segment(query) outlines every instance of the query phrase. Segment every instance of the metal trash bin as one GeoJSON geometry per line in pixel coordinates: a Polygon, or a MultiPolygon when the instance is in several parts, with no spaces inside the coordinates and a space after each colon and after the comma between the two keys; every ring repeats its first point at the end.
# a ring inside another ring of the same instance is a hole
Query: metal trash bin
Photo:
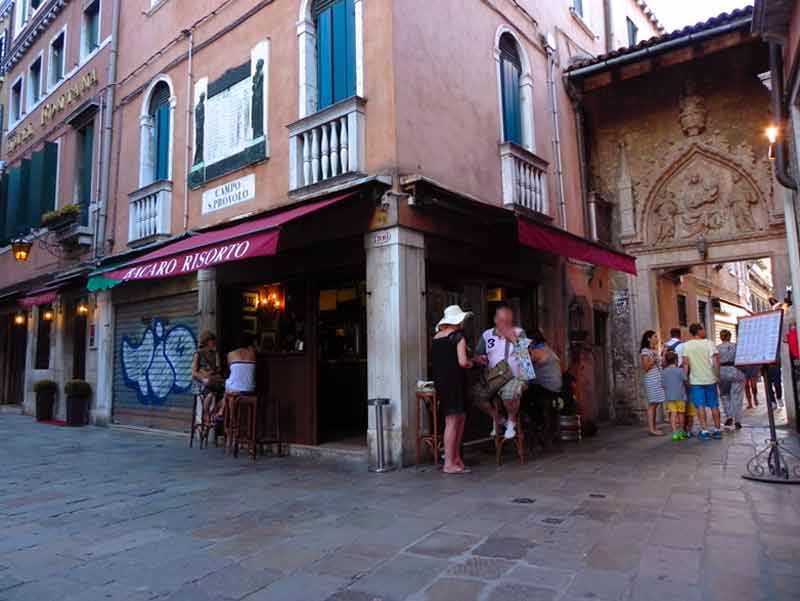
{"type": "Polygon", "coordinates": [[[376,452],[377,458],[376,465],[369,465],[369,471],[376,473],[386,473],[394,470],[393,466],[387,465],[386,458],[386,450],[384,445],[383,418],[383,407],[390,405],[390,399],[384,398],[368,399],[368,405],[375,407],[376,452]]]}

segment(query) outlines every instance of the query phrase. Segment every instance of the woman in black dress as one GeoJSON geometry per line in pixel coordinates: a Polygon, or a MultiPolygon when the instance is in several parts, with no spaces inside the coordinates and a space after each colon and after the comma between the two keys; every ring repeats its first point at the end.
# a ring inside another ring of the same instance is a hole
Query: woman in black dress
{"type": "Polygon", "coordinates": [[[473,313],[465,312],[457,305],[446,307],[442,320],[437,324],[437,330],[432,343],[432,372],[440,408],[445,417],[444,445],[445,455],[444,473],[457,474],[468,472],[460,455],[460,450],[464,431],[466,411],[465,404],[466,370],[474,366],[467,353],[467,344],[463,332],[463,321],[473,313]]]}

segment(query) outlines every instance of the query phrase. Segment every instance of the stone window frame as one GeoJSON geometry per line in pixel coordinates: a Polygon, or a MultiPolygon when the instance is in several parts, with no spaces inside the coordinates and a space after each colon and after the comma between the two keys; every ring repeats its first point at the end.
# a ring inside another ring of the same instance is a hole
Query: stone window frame
{"type": "Polygon", "coordinates": [[[170,95],[169,103],[170,107],[169,145],[168,160],[168,169],[167,180],[172,182],[173,176],[175,113],[177,105],[177,98],[173,82],[170,76],[166,74],[160,74],[150,82],[143,96],[140,112],[139,122],[140,140],[139,163],[139,187],[143,188],[155,182],[155,149],[154,145],[155,137],[155,126],[153,118],[150,112],[150,106],[153,94],[157,86],[162,83],[169,87],[170,95]]]}
{"type": "Polygon", "coordinates": [[[522,148],[532,153],[536,154],[536,143],[533,98],[533,82],[531,62],[527,51],[516,31],[507,25],[503,24],[496,29],[493,49],[495,66],[497,93],[497,102],[499,118],[499,140],[503,141],[505,132],[502,90],[502,72],[500,42],[503,35],[508,34],[514,39],[521,62],[522,70],[520,77],[520,93],[522,137],[522,148]]]}
{"type": "MultiPolygon", "coordinates": [[[[298,80],[298,120],[318,112],[317,58],[316,47],[316,30],[312,16],[312,9],[315,0],[301,0],[297,25],[299,69],[298,80]]],[[[353,0],[355,16],[355,54],[356,96],[364,98],[364,31],[363,0],[353,0]]]]}

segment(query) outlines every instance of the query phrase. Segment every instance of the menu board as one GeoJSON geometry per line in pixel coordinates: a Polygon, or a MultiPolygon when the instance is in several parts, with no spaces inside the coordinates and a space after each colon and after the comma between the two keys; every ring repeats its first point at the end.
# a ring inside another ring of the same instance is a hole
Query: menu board
{"type": "Polygon", "coordinates": [[[779,361],[779,349],[781,337],[783,313],[781,310],[777,310],[740,318],[738,324],[735,366],[770,365],[779,361]]]}

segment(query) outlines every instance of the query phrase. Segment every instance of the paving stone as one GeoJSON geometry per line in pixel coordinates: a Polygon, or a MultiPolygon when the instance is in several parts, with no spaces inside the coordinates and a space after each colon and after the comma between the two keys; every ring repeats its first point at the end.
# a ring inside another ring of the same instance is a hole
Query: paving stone
{"type": "Polygon", "coordinates": [[[472,551],[476,555],[509,559],[522,559],[534,545],[530,540],[521,538],[512,537],[492,536],[472,551]]]}
{"type": "Polygon", "coordinates": [[[247,557],[241,561],[241,565],[246,568],[256,570],[270,569],[285,572],[290,572],[310,566],[326,555],[324,550],[298,544],[293,541],[289,541],[271,546],[247,557]]]}
{"type": "Polygon", "coordinates": [[[369,574],[355,582],[350,589],[370,593],[387,601],[399,601],[423,589],[448,567],[446,562],[435,558],[425,558],[408,555],[401,555],[389,562],[382,564],[369,574]]]}
{"type": "Polygon", "coordinates": [[[488,598],[489,601],[553,601],[557,598],[557,594],[554,590],[533,587],[519,584],[508,583],[502,584],[493,590],[488,598]]]}
{"type": "Polygon", "coordinates": [[[586,567],[586,555],[578,552],[570,552],[560,551],[557,547],[549,545],[536,545],[527,552],[525,556],[526,562],[537,566],[564,569],[579,570],[586,567]]]}
{"type": "Polygon", "coordinates": [[[444,578],[435,582],[430,588],[425,591],[423,598],[427,601],[478,601],[486,584],[476,581],[451,578],[444,578]]]}
{"type": "Polygon", "coordinates": [[[700,587],[696,585],[683,582],[666,581],[658,578],[640,576],[634,581],[630,601],[664,601],[668,600],[677,601],[702,601],[702,591],[700,587]]]}
{"type": "Polygon", "coordinates": [[[476,578],[488,580],[494,580],[498,579],[511,569],[514,564],[513,562],[495,558],[485,557],[470,557],[470,558],[449,568],[448,574],[454,576],[476,578]]]}
{"type": "Polygon", "coordinates": [[[577,573],[567,591],[568,595],[573,597],[606,601],[623,601],[631,587],[630,577],[627,573],[588,569],[577,573]]]}
{"type": "Polygon", "coordinates": [[[359,591],[345,590],[336,593],[324,601],[382,601],[371,594],[365,593],[359,591]]]}
{"type": "Polygon", "coordinates": [[[692,549],[703,549],[706,526],[706,519],[692,516],[682,519],[675,519],[664,517],[657,519],[655,529],[650,538],[650,543],[665,546],[692,549]]]}
{"type": "Polygon", "coordinates": [[[314,563],[307,568],[307,570],[314,573],[335,576],[348,579],[355,579],[369,572],[381,560],[367,557],[340,552],[334,552],[314,563]]]}
{"type": "Polygon", "coordinates": [[[216,572],[198,581],[198,584],[210,593],[215,594],[220,598],[233,599],[241,599],[249,594],[261,589],[282,577],[283,573],[276,570],[255,570],[246,568],[240,565],[232,565],[216,572]]]}
{"type": "Polygon", "coordinates": [[[559,591],[563,591],[568,587],[575,575],[574,571],[534,566],[521,565],[514,568],[506,577],[506,579],[519,581],[536,587],[552,589],[559,591]]]}
{"type": "Polygon", "coordinates": [[[677,549],[660,546],[648,546],[644,551],[640,565],[639,574],[645,577],[650,577],[664,581],[698,583],[700,575],[700,563],[701,557],[699,551],[686,549],[677,549]]]}
{"type": "Polygon", "coordinates": [[[348,583],[345,579],[324,575],[313,574],[305,572],[296,572],[246,597],[246,601],[324,601],[336,593],[343,590],[348,583]]]}
{"type": "Polygon", "coordinates": [[[446,558],[463,554],[479,542],[480,538],[475,536],[446,533],[437,531],[432,534],[413,546],[407,549],[408,552],[436,557],[446,558]]]}

